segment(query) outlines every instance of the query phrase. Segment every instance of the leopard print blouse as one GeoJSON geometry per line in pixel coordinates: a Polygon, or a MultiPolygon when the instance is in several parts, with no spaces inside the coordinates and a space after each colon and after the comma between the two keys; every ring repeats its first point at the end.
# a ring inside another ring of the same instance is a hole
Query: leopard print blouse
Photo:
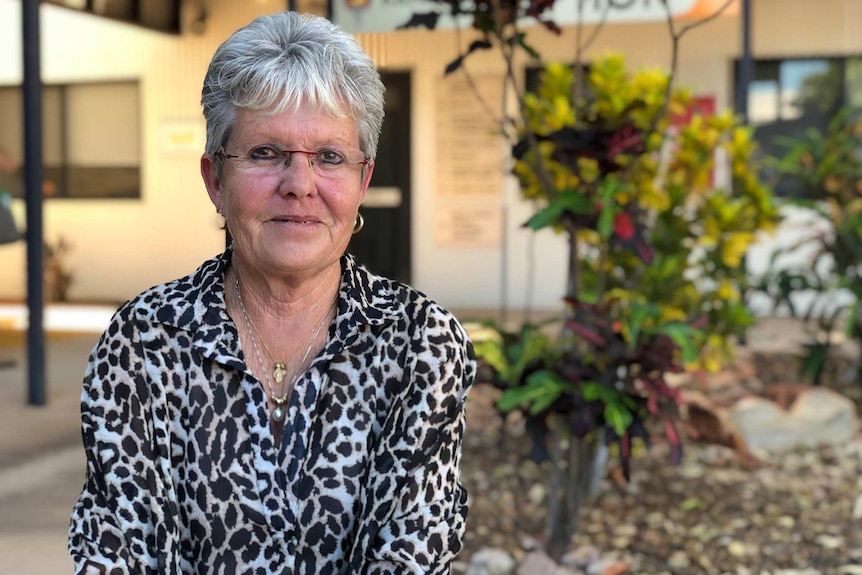
{"type": "Polygon", "coordinates": [[[78,574],[389,574],[448,573],[461,546],[467,510],[467,494],[458,481],[465,398],[476,372],[472,348],[465,331],[453,316],[415,289],[371,274],[345,254],[337,315],[329,327],[327,343],[297,383],[291,397],[281,446],[274,444],[264,390],[246,364],[236,328],[225,307],[223,275],[231,255],[230,248],[185,278],[153,288],[120,307],[92,353],[85,375],[82,397],[82,433],[87,459],[86,483],[71,516],[69,547],[78,574]]]}

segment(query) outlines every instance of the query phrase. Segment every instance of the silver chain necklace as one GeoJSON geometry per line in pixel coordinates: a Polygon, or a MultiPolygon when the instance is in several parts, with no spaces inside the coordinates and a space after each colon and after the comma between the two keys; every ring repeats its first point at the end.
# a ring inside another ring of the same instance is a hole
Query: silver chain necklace
{"type": "MultiPolygon", "coordinates": [[[[283,392],[281,395],[276,395],[263,359],[256,341],[259,337],[270,358],[274,359],[272,354],[259,334],[251,321],[243,302],[240,289],[238,272],[234,271],[234,291],[246,324],[254,351],[260,365],[264,372],[266,385],[269,391],[269,398],[273,405],[272,418],[274,422],[280,423],[284,421],[286,414],[285,406],[296,382],[299,378],[319,334],[335,304],[335,299],[323,315],[312,334],[307,348],[297,368],[296,372],[289,386],[282,388],[283,392]]],[[[280,361],[274,361],[272,376],[276,384],[281,384],[287,372],[285,363],[280,361]]]]}

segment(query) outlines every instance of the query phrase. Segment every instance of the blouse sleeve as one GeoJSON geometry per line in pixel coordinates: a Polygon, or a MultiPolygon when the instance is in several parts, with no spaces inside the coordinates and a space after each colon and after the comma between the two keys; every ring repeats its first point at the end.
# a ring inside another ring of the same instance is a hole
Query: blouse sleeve
{"type": "Polygon", "coordinates": [[[69,537],[69,549],[77,574],[102,573],[121,574],[156,573],[159,569],[159,541],[165,539],[163,522],[156,520],[160,514],[159,483],[154,446],[150,396],[139,335],[133,319],[123,319],[117,314],[92,353],[84,378],[81,402],[82,434],[86,457],[86,481],[72,514],[69,537]]]}
{"type": "Polygon", "coordinates": [[[475,367],[472,347],[466,333],[454,318],[449,318],[450,338],[425,334],[419,339],[415,339],[408,391],[388,438],[383,442],[390,454],[411,453],[407,468],[392,467],[406,477],[390,477],[391,482],[383,481],[381,485],[401,484],[394,494],[395,499],[392,513],[382,525],[372,545],[365,573],[374,575],[415,574],[449,574],[453,560],[461,549],[467,512],[467,492],[460,483],[461,443],[465,425],[465,402],[467,393],[473,382],[475,367]]]}

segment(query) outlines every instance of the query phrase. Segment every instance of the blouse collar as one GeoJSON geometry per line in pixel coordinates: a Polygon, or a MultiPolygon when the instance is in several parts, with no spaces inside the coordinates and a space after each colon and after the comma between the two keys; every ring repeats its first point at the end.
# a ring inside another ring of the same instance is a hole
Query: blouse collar
{"type": "MultiPolygon", "coordinates": [[[[154,311],[156,321],[191,333],[195,346],[208,356],[220,358],[227,363],[237,362],[238,334],[236,327],[226,308],[224,274],[232,255],[232,248],[228,247],[223,253],[204,263],[191,275],[166,285],[162,301],[154,311]]],[[[335,336],[344,344],[349,344],[365,326],[382,326],[404,315],[405,305],[400,284],[373,274],[360,265],[352,255],[344,254],[341,259],[342,276],[339,291],[335,336]]]]}

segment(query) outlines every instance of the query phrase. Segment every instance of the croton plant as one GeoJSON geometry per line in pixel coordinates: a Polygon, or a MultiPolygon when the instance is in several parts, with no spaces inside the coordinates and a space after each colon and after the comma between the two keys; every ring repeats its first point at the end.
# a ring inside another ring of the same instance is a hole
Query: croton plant
{"type": "MultiPolygon", "coordinates": [[[[513,169],[523,197],[536,207],[525,227],[535,231],[551,227],[568,241],[569,259],[564,312],[556,323],[562,330],[527,323],[512,332],[490,323],[494,335],[475,341],[477,353],[492,375],[486,379],[503,390],[497,406],[502,412],[523,411],[534,440],[533,457],[550,458],[549,553],[559,557],[576,528],[580,504],[595,483],[596,455],[608,443],[618,454],[623,472],[628,477],[633,442],[648,442],[651,430],[663,429],[675,461],[682,457],[677,425],[680,391],[666,381],[667,374],[688,369],[715,369],[730,357],[734,340],[752,320],[742,300],[747,280],[742,256],[761,231],[770,231],[779,219],[770,191],[758,181],[751,130],[739,125],[730,112],[714,115],[693,114],[689,92],[672,87],[672,73],[660,70],[630,71],[619,54],[592,59],[587,72],[577,79],[573,70],[586,71],[586,65],[546,64],[536,92],[518,92],[519,117],[504,120],[504,127],[517,126],[511,142],[513,169]],[[715,176],[720,166],[728,168],[725,179],[715,176]]],[[[477,50],[499,48],[511,77],[515,49],[537,56],[519,27],[519,17],[533,18],[553,33],[559,30],[545,14],[554,1],[517,3],[440,0],[456,13],[469,13],[480,36],[446,71],[464,71],[465,58],[477,50]]],[[[509,77],[507,85],[519,85],[509,77]]]]}

